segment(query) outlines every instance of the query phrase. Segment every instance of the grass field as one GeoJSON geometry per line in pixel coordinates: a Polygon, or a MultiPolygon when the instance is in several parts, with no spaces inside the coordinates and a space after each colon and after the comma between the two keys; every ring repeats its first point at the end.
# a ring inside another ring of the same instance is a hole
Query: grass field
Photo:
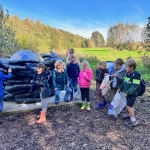
{"type": "Polygon", "coordinates": [[[140,57],[137,51],[129,51],[123,50],[121,51],[110,48],[77,48],[76,50],[75,48],[76,55],[78,55],[79,56],[81,61],[84,59],[87,59],[89,62],[92,69],[95,70],[99,61],[101,60],[102,61],[113,61],[117,59],[118,58],[122,58],[125,62],[127,58],[130,57],[134,58],[138,63],[138,65],[137,70],[141,73],[143,78],[148,81],[150,81],[150,70],[146,69],[142,64],[141,59],[140,61],[140,57]]]}

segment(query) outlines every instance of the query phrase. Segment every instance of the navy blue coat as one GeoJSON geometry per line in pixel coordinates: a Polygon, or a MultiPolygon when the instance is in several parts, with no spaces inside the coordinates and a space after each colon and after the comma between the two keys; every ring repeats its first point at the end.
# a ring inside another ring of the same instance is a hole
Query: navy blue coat
{"type": "Polygon", "coordinates": [[[69,63],[67,66],[67,73],[69,78],[77,78],[79,75],[80,69],[78,63],[72,64],[74,63],[69,63]]]}
{"type": "Polygon", "coordinates": [[[4,98],[4,93],[3,84],[3,80],[7,80],[11,78],[12,77],[12,73],[10,73],[7,75],[6,75],[2,72],[0,72],[0,98],[4,98]]]}
{"type": "Polygon", "coordinates": [[[37,89],[40,91],[38,92],[41,92],[43,98],[49,97],[50,95],[50,90],[48,82],[48,77],[46,73],[46,72],[41,73],[43,74],[37,74],[37,72],[35,72],[33,78],[33,82],[31,87],[30,92],[32,92],[37,89]]]}

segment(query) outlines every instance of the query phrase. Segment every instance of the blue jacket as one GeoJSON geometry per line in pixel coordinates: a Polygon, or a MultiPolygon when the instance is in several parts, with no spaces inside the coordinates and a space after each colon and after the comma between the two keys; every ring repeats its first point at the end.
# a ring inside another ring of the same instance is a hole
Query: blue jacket
{"type": "Polygon", "coordinates": [[[67,66],[67,73],[69,78],[77,78],[79,75],[80,69],[78,63],[72,64],[74,63],[69,63],[67,66]]]}
{"type": "Polygon", "coordinates": [[[64,70],[64,71],[60,73],[60,71],[59,73],[57,69],[55,69],[54,71],[53,69],[52,80],[54,89],[57,88],[59,90],[65,90],[66,86],[69,86],[69,82],[67,73],[65,69],[64,70]]]}
{"type": "Polygon", "coordinates": [[[12,73],[10,73],[7,75],[6,75],[2,72],[0,72],[0,98],[3,98],[4,96],[3,82],[3,80],[7,80],[11,78],[12,77],[12,73]]]}

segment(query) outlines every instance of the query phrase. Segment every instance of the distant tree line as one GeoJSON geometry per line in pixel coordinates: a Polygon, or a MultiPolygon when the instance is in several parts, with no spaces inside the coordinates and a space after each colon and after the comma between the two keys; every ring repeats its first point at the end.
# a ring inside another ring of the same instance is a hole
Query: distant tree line
{"type": "Polygon", "coordinates": [[[136,50],[140,48],[142,46],[143,42],[143,38],[141,34],[142,34],[142,28],[140,28],[137,24],[133,23],[129,24],[130,23],[121,23],[119,22],[118,24],[110,26],[108,30],[107,37],[107,46],[110,47],[116,48],[120,50],[126,49],[127,50],[136,50]]]}

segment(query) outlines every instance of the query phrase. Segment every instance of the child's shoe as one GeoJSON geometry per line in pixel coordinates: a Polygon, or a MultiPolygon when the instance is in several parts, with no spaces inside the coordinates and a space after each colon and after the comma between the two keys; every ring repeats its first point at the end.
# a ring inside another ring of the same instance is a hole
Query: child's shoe
{"type": "Polygon", "coordinates": [[[87,111],[90,112],[91,111],[90,104],[88,101],[87,107],[87,111]]]}
{"type": "Polygon", "coordinates": [[[130,120],[129,122],[125,122],[125,125],[129,127],[137,126],[140,122],[136,120],[137,121],[134,121],[130,120]]]}
{"type": "Polygon", "coordinates": [[[82,102],[82,107],[79,109],[84,110],[85,108],[85,102],[82,102]]]}
{"type": "Polygon", "coordinates": [[[106,100],[103,102],[103,106],[106,106],[107,105],[107,101],[106,100]]]}
{"type": "Polygon", "coordinates": [[[101,104],[100,102],[97,107],[97,110],[101,109],[103,106],[102,102],[101,104]]]}

